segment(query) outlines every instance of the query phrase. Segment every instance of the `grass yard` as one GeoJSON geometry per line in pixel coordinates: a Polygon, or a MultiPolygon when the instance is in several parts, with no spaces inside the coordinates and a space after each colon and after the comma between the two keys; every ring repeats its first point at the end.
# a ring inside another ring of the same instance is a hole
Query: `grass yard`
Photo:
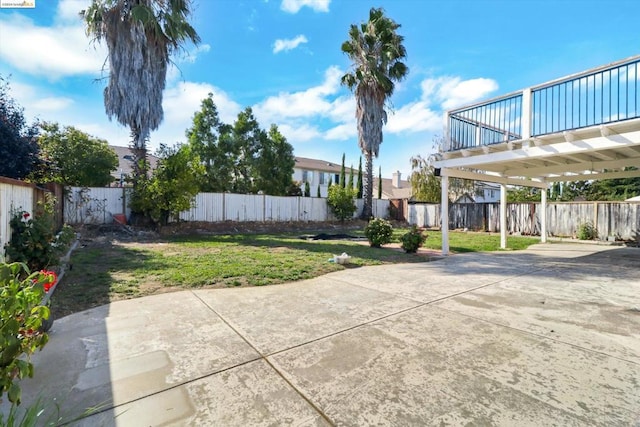
{"type": "MultiPolygon", "coordinates": [[[[305,279],[348,268],[389,263],[403,263],[424,262],[430,259],[427,255],[406,254],[397,248],[370,248],[366,243],[343,240],[302,240],[299,234],[252,234],[173,236],[152,241],[112,241],[103,239],[84,241],[72,255],[72,269],[68,270],[52,299],[52,311],[56,318],[118,300],[183,289],[200,288],[219,288],[268,285],[305,279]],[[347,252],[352,257],[350,265],[345,266],[327,262],[332,255],[347,252]]],[[[499,249],[499,236],[485,233],[464,233],[450,232],[450,248],[452,252],[491,251],[499,249]]],[[[524,249],[539,239],[525,237],[509,237],[508,244],[510,249],[524,249]]],[[[441,232],[429,232],[425,248],[441,250],[441,232]]],[[[393,236],[396,243],[407,229],[396,229],[393,236]]],[[[349,235],[362,236],[362,231],[346,230],[349,235]]],[[[305,231],[305,236],[318,233],[305,231]]]]}

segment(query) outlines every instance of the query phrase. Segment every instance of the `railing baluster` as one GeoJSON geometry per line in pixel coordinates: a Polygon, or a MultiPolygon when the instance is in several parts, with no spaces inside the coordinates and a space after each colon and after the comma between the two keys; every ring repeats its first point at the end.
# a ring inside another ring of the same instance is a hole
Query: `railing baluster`
{"type": "Polygon", "coordinates": [[[581,127],[598,125],[640,117],[638,83],[640,79],[638,75],[640,57],[608,68],[602,67],[596,70],[531,89],[531,96],[527,95],[530,105],[526,110],[530,117],[523,117],[522,92],[502,97],[466,108],[462,108],[449,113],[449,126],[450,136],[457,148],[469,148],[511,141],[522,138],[523,120],[528,121],[528,131],[531,137],[577,129],[581,127]]]}

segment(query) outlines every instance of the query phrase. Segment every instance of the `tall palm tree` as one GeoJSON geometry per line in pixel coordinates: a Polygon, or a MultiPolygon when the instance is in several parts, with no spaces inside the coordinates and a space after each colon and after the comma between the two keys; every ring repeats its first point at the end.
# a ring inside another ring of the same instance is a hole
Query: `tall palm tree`
{"type": "Polygon", "coordinates": [[[141,175],[146,175],[146,145],[150,132],[158,128],[163,119],[162,97],[166,79],[166,74],[171,54],[189,40],[196,44],[201,40],[187,19],[190,14],[191,0],[93,0],[90,6],[80,13],[85,22],[87,35],[93,36],[96,42],[106,41],[108,49],[109,82],[104,91],[104,102],[107,115],[111,119],[115,116],[118,122],[130,128],[132,137],[131,146],[134,156],[134,186],[141,175]]]}
{"type": "Polygon", "coordinates": [[[383,140],[382,127],[387,122],[387,114],[384,107],[386,102],[394,92],[395,82],[402,80],[408,73],[408,67],[402,61],[406,56],[406,50],[402,43],[404,38],[395,32],[401,26],[386,16],[382,8],[371,8],[368,22],[357,25],[351,25],[348,40],[343,43],[341,49],[352,61],[352,70],[342,77],[341,82],[356,94],[356,114],[358,133],[358,144],[366,159],[366,172],[363,185],[364,208],[362,214],[363,219],[371,219],[372,213],[373,157],[379,155],[379,147],[383,140]]]}

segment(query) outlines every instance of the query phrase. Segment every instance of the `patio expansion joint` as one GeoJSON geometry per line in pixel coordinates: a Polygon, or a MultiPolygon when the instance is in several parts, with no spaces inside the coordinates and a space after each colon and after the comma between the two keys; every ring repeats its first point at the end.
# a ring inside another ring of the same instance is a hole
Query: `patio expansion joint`
{"type": "MultiPolygon", "coordinates": [[[[195,292],[191,291],[194,296],[199,300],[226,325],[235,333],[251,348],[260,356],[252,360],[241,363],[229,368],[219,371],[221,372],[259,360],[262,360],[293,390],[331,426],[335,426],[337,424],[332,421],[326,413],[321,409],[297,387],[268,359],[269,355],[265,355],[226,319],[207,303],[198,295],[195,292]]],[[[215,372],[208,375],[203,375],[202,378],[219,373],[215,372]]],[[[198,379],[194,379],[186,382],[192,382],[198,379]]]]}
{"type": "MultiPolygon", "coordinates": [[[[475,287],[474,288],[437,298],[427,301],[423,301],[398,295],[388,292],[377,290],[376,291],[387,295],[412,301],[417,303],[415,306],[409,307],[381,316],[357,324],[349,327],[338,330],[332,333],[321,336],[283,349],[272,352],[266,355],[268,357],[276,355],[317,342],[339,335],[346,332],[370,325],[385,319],[390,318],[408,312],[442,301],[446,299],[461,295],[496,284],[514,277],[525,275],[524,273],[475,287]]],[[[355,286],[370,290],[370,288],[339,279],[335,282],[340,282],[351,286],[355,286]]]]}

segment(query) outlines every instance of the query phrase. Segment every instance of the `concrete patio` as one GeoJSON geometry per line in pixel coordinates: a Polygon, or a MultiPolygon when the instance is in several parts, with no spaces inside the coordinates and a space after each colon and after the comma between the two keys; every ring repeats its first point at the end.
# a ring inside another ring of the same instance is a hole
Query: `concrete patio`
{"type": "Polygon", "coordinates": [[[640,418],[640,248],[558,243],[534,245],[529,251],[454,255],[437,262],[353,268],[307,281],[259,288],[185,291],[120,302],[56,320],[44,351],[36,355],[36,377],[23,383],[25,405],[39,397],[56,399],[65,417],[77,415],[89,407],[100,405],[102,411],[73,425],[99,426],[202,425],[234,426],[275,425],[514,425],[639,426],[640,418]]]}

